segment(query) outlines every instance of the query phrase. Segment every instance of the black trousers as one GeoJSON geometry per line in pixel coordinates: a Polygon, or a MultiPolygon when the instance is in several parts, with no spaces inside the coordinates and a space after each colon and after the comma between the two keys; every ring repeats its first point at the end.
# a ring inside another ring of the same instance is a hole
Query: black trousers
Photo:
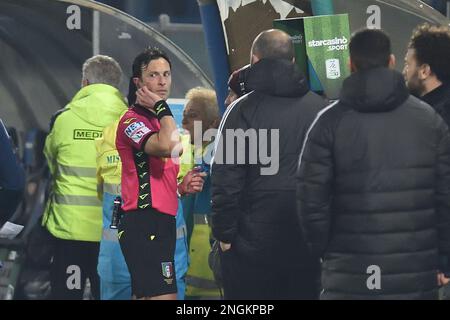
{"type": "Polygon", "coordinates": [[[255,263],[235,253],[232,248],[225,252],[220,252],[224,293],[224,299],[229,300],[314,300],[319,299],[320,281],[320,268],[318,264],[315,268],[292,267],[287,260],[272,264],[267,264],[255,263]]]}
{"type": "Polygon", "coordinates": [[[54,238],[54,254],[51,269],[51,279],[52,299],[61,300],[82,300],[85,287],[86,278],[89,278],[93,298],[97,300],[100,298],[100,283],[97,268],[100,244],[99,242],[77,241],[54,238]]]}

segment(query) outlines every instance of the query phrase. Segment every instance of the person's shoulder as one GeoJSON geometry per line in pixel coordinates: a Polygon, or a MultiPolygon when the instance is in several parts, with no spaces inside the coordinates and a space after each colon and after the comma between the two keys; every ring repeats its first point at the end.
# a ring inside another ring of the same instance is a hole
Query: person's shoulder
{"type": "Polygon", "coordinates": [[[443,100],[446,105],[450,105],[450,83],[444,83],[444,92],[443,96],[444,94],[443,100]]]}
{"type": "Polygon", "coordinates": [[[325,128],[336,129],[341,121],[347,114],[352,112],[351,108],[349,108],[342,104],[339,100],[335,100],[327,103],[326,105],[321,107],[318,112],[317,112],[313,121],[313,126],[318,127],[325,128]]]}
{"type": "Polygon", "coordinates": [[[117,135],[123,135],[130,136],[134,132],[139,130],[143,128],[146,128],[152,131],[158,131],[159,129],[158,122],[157,118],[150,118],[139,112],[135,108],[131,108],[120,118],[117,128],[117,135]]]}
{"type": "Polygon", "coordinates": [[[229,105],[225,110],[222,119],[226,118],[230,116],[235,116],[250,108],[254,108],[256,105],[253,100],[253,99],[256,95],[257,94],[253,91],[251,92],[246,94],[240,97],[229,105]]]}
{"type": "Polygon", "coordinates": [[[7,131],[6,126],[1,118],[0,119],[0,132],[2,132],[6,134],[8,134],[7,131]]]}
{"type": "Polygon", "coordinates": [[[402,107],[409,110],[412,108],[419,110],[425,114],[429,116],[433,116],[436,114],[436,110],[430,105],[424,101],[412,95],[409,95],[409,96],[405,101],[401,107],[402,107]]]}
{"type": "Polygon", "coordinates": [[[324,97],[313,91],[309,90],[305,95],[295,98],[302,102],[303,105],[307,105],[313,108],[318,110],[322,109],[326,107],[334,101],[331,101],[324,97]]]}
{"type": "Polygon", "coordinates": [[[317,113],[317,117],[324,118],[324,119],[340,117],[349,109],[338,100],[328,101],[324,100],[325,104],[320,105],[317,113]]]}
{"type": "Polygon", "coordinates": [[[50,120],[49,127],[49,132],[50,130],[51,132],[54,127],[57,119],[62,119],[64,118],[63,114],[67,115],[67,111],[70,111],[70,109],[69,107],[65,107],[65,108],[60,109],[53,114],[50,120]]]}
{"type": "Polygon", "coordinates": [[[131,108],[126,111],[122,116],[119,121],[119,126],[127,126],[135,122],[141,122],[146,120],[146,118],[137,112],[136,111],[132,106],[131,108]]]}
{"type": "Polygon", "coordinates": [[[260,94],[261,93],[259,93],[255,91],[251,91],[251,92],[245,94],[241,96],[231,103],[227,108],[227,110],[231,109],[237,106],[241,106],[246,104],[250,101],[251,101],[260,94]]]}
{"type": "Polygon", "coordinates": [[[1,118],[0,119],[0,141],[1,145],[4,141],[8,141],[9,139],[9,134],[6,127],[1,118]]]}
{"type": "Polygon", "coordinates": [[[435,107],[416,97],[410,95],[403,105],[404,113],[412,117],[412,121],[415,121],[417,124],[422,122],[432,126],[433,128],[441,131],[448,128],[445,117],[446,117],[445,112],[443,113],[439,112],[435,107]],[[410,112],[414,110],[414,113],[410,112]]]}
{"type": "Polygon", "coordinates": [[[129,117],[137,117],[140,115],[136,112],[135,107],[131,106],[122,116],[122,119],[129,117]]]}
{"type": "Polygon", "coordinates": [[[132,123],[138,120],[134,113],[131,109],[129,109],[118,119],[117,128],[118,132],[130,125],[132,123]]]}

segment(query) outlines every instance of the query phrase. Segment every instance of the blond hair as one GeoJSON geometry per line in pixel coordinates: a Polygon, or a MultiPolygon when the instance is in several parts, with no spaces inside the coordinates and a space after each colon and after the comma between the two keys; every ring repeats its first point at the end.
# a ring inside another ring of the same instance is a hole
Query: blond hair
{"type": "Polygon", "coordinates": [[[213,90],[202,87],[196,87],[189,90],[186,94],[185,98],[194,105],[198,105],[201,109],[206,115],[206,119],[211,122],[219,118],[219,111],[217,99],[215,91],[213,90]]]}

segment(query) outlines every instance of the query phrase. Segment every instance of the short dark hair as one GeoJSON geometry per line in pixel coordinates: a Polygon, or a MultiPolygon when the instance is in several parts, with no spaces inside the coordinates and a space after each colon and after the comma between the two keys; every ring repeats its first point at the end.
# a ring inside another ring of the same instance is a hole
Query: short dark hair
{"type": "Polygon", "coordinates": [[[445,82],[450,82],[450,30],[448,27],[440,26],[434,26],[426,23],[415,28],[407,48],[415,50],[415,57],[419,65],[428,64],[433,72],[440,81],[445,82]]]}
{"type": "Polygon", "coordinates": [[[169,58],[165,52],[160,49],[156,47],[150,47],[148,48],[147,48],[135,58],[132,67],[133,77],[136,77],[141,78],[143,69],[145,69],[152,60],[155,60],[161,58],[165,59],[169,64],[170,68],[172,68],[170,59],[169,58]]]}
{"type": "Polygon", "coordinates": [[[289,35],[284,32],[280,30],[275,29],[272,29],[261,32],[257,37],[252,47],[252,53],[256,55],[261,59],[282,59],[291,60],[295,57],[295,52],[293,44],[291,39],[289,35]]]}
{"type": "Polygon", "coordinates": [[[134,104],[136,100],[136,95],[137,87],[133,80],[134,76],[135,77],[141,78],[143,69],[145,69],[151,61],[156,59],[163,58],[169,63],[170,68],[172,68],[170,60],[165,52],[156,47],[148,47],[134,59],[132,67],[132,75],[129,81],[129,89],[127,97],[129,106],[134,104]]]}
{"type": "Polygon", "coordinates": [[[359,31],[358,31],[352,35],[349,46],[350,52],[350,56],[352,63],[358,71],[366,70],[379,67],[388,67],[391,53],[391,42],[389,36],[381,30],[373,29],[364,29],[359,31]]]}

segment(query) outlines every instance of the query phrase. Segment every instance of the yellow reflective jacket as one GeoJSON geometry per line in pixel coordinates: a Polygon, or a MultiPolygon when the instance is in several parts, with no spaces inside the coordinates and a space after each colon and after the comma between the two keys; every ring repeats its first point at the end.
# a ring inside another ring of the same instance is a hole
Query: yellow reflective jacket
{"type": "Polygon", "coordinates": [[[120,118],[125,114],[127,110],[124,110],[117,120],[103,130],[103,137],[95,140],[97,155],[97,196],[101,201],[103,198],[103,193],[106,192],[113,195],[121,195],[120,189],[122,166],[121,160],[115,144],[117,129],[120,118]]]}
{"type": "MultiPolygon", "coordinates": [[[[188,231],[189,251],[190,262],[188,271],[186,277],[186,296],[192,298],[215,299],[221,296],[220,289],[215,281],[213,273],[208,263],[208,257],[211,250],[211,229],[208,223],[210,211],[210,207],[209,203],[211,199],[210,192],[210,177],[208,176],[205,181],[203,192],[183,197],[183,207],[188,231]]],[[[189,135],[185,135],[181,138],[183,146],[183,154],[181,158],[180,170],[185,174],[193,168],[196,162],[200,162],[204,163],[203,156],[206,156],[212,145],[202,148],[196,148],[191,144],[189,135]]]]}
{"type": "Polygon", "coordinates": [[[97,196],[96,161],[96,152],[94,140],[101,137],[103,129],[114,122],[127,107],[124,98],[116,88],[103,84],[93,84],[82,88],[71,101],[58,115],[54,122],[45,144],[44,151],[53,180],[52,189],[43,219],[43,224],[55,237],[63,239],[85,241],[100,241],[102,232],[102,205],[97,196]]]}

